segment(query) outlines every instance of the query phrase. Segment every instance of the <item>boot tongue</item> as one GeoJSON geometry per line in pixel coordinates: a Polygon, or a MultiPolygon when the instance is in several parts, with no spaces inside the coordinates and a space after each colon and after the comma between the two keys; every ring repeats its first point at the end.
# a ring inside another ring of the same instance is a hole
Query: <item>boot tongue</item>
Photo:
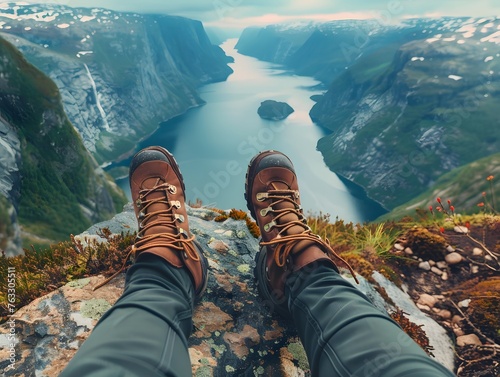
{"type": "MultiPolygon", "coordinates": [[[[279,225],[283,225],[291,222],[300,220],[299,216],[294,212],[288,212],[276,220],[279,225]]],[[[292,202],[287,200],[284,200],[281,202],[273,205],[273,208],[279,210],[289,209],[296,210],[295,206],[292,202]]],[[[285,235],[291,235],[303,233],[305,229],[299,225],[295,225],[287,229],[285,235]]],[[[289,186],[282,182],[271,182],[273,189],[278,190],[290,190],[289,186]]]]}
{"type": "MultiPolygon", "coordinates": [[[[298,255],[314,246],[315,242],[310,240],[302,240],[295,243],[291,250],[292,254],[298,255]]],[[[288,212],[277,220],[278,225],[283,225],[295,221],[301,221],[298,215],[294,212],[288,212]]],[[[304,233],[306,229],[305,226],[297,225],[293,225],[287,229],[284,235],[296,235],[304,233]]],[[[290,201],[284,200],[283,202],[273,205],[273,208],[281,210],[286,209],[291,209],[296,210],[295,204],[290,201]]],[[[290,190],[289,186],[281,182],[272,182],[271,184],[275,190],[290,190]]],[[[300,200],[295,198],[295,202],[300,206],[300,200]]],[[[317,246],[316,249],[321,250],[317,246]]]]}
{"type": "MultiPolygon", "coordinates": [[[[142,189],[152,189],[156,186],[163,184],[165,182],[161,179],[155,178],[146,178],[142,183],[142,189]]],[[[150,205],[147,209],[147,213],[162,211],[161,215],[165,218],[167,206],[164,202],[158,202],[150,205]]],[[[172,233],[172,229],[167,226],[157,225],[145,231],[145,235],[155,234],[162,233],[172,233]]],[[[165,193],[165,189],[161,188],[163,189],[156,190],[147,195],[146,200],[150,201],[154,199],[161,199],[164,201],[169,201],[165,193]]],[[[158,220],[159,215],[152,216],[148,222],[153,222],[158,220]]],[[[169,215],[172,213],[168,213],[169,215]]]]}

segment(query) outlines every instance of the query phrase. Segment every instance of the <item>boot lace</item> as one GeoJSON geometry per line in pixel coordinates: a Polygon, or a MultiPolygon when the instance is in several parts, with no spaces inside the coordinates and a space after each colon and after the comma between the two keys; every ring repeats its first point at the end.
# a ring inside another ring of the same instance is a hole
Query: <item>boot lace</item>
{"type": "Polygon", "coordinates": [[[270,223],[264,225],[265,231],[269,231],[273,228],[279,229],[278,235],[273,239],[267,242],[262,241],[260,245],[275,247],[274,252],[274,260],[277,266],[284,268],[290,261],[290,256],[295,245],[300,241],[311,241],[318,245],[332,261],[339,261],[347,267],[358,284],[359,282],[354,271],[347,261],[338,255],[332,248],[328,239],[323,240],[319,235],[314,234],[308,225],[303,213],[301,206],[297,204],[295,200],[299,197],[299,192],[295,190],[270,190],[266,192],[257,194],[257,199],[262,201],[267,199],[271,201],[270,206],[260,212],[263,216],[270,212],[276,215],[270,223]],[[292,234],[287,234],[287,231],[295,226],[299,226],[303,228],[302,233],[292,234]],[[280,219],[290,214],[294,215],[298,219],[281,223],[280,219]],[[281,209],[277,208],[279,204],[286,204],[289,203],[293,205],[286,205],[281,209]]]}
{"type": "Polygon", "coordinates": [[[119,270],[103,282],[94,287],[95,290],[105,285],[124,270],[129,259],[133,253],[137,254],[152,247],[162,246],[181,251],[185,259],[189,258],[197,262],[201,260],[196,250],[193,241],[195,236],[189,236],[187,232],[182,228],[177,228],[177,223],[185,221],[182,215],[174,215],[173,209],[182,207],[180,201],[168,201],[168,193],[176,194],[176,187],[158,179],[155,185],[150,189],[143,189],[139,191],[139,197],[136,202],[136,204],[140,210],[138,218],[139,222],[139,230],[136,237],[135,242],[126,256],[123,264],[119,270]],[[160,226],[172,229],[171,233],[164,232],[146,235],[147,230],[157,226],[160,226]],[[155,204],[164,204],[167,208],[161,210],[148,212],[148,208],[155,204]],[[148,199],[151,194],[156,192],[161,192],[165,194],[160,197],[148,199]]]}
{"type": "Polygon", "coordinates": [[[177,227],[177,223],[185,221],[183,216],[173,214],[173,209],[181,206],[180,202],[172,201],[168,200],[167,192],[173,193],[177,192],[175,186],[165,183],[161,183],[159,178],[157,182],[152,189],[144,189],[139,192],[139,198],[136,203],[141,211],[139,215],[139,231],[136,237],[136,241],[131,251],[139,252],[155,246],[163,246],[182,251],[185,259],[189,258],[195,261],[200,261],[199,256],[193,244],[194,236],[189,236],[185,230],[177,227]],[[171,233],[164,232],[146,235],[146,231],[157,226],[166,227],[172,229],[171,233]],[[147,212],[148,208],[155,204],[164,204],[167,208],[163,210],[147,212]],[[158,191],[165,191],[165,196],[159,198],[147,199],[150,194],[158,191]]]}

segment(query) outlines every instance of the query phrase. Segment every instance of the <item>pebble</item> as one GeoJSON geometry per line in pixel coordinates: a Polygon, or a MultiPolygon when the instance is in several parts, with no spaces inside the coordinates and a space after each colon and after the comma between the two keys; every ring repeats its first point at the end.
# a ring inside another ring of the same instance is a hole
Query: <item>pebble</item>
{"type": "Polygon", "coordinates": [[[403,251],[404,250],[404,246],[399,243],[395,243],[397,244],[394,244],[394,248],[399,251],[403,251]]]}
{"type": "Polygon", "coordinates": [[[457,324],[459,324],[463,319],[464,318],[458,315],[454,315],[452,318],[452,323],[457,324]]]}
{"type": "Polygon", "coordinates": [[[421,294],[417,302],[419,304],[426,306],[430,308],[434,307],[438,300],[434,296],[424,293],[422,294],[421,294]]]}
{"type": "Polygon", "coordinates": [[[453,252],[456,250],[450,245],[448,245],[446,249],[448,252],[453,252]]]}
{"type": "Polygon", "coordinates": [[[436,266],[441,269],[445,269],[447,267],[447,263],[444,261],[441,261],[437,262],[436,266]]]}
{"type": "Polygon", "coordinates": [[[482,345],[482,343],[477,335],[473,334],[467,334],[469,335],[464,335],[457,337],[456,341],[458,346],[461,347],[468,345],[482,345]]]}
{"type": "Polygon", "coordinates": [[[454,326],[453,331],[455,335],[455,336],[459,337],[465,335],[464,331],[459,327],[455,327],[454,326]]]}
{"type": "Polygon", "coordinates": [[[483,250],[479,248],[477,248],[477,247],[473,249],[473,255],[475,256],[479,256],[483,254],[483,250]]]}
{"type": "Polygon", "coordinates": [[[405,254],[409,255],[413,255],[413,252],[411,248],[407,247],[407,249],[406,247],[404,251],[405,253],[405,254]]]}
{"type": "Polygon", "coordinates": [[[419,264],[419,268],[424,270],[429,271],[431,270],[431,266],[430,266],[429,262],[425,261],[427,262],[422,262],[419,264]]]}
{"type": "Polygon", "coordinates": [[[462,262],[463,258],[460,254],[456,252],[449,253],[451,254],[446,255],[445,260],[449,265],[454,265],[459,263],[462,262]]]}
{"type": "Polygon", "coordinates": [[[494,259],[489,255],[486,255],[485,258],[486,260],[491,261],[494,259]]]}
{"type": "Polygon", "coordinates": [[[430,267],[431,266],[435,266],[436,264],[436,262],[432,260],[429,260],[430,267]]]}
{"type": "Polygon", "coordinates": [[[470,303],[473,300],[469,299],[465,299],[465,300],[459,302],[458,305],[460,307],[464,308],[468,308],[470,303]]]}
{"type": "Polygon", "coordinates": [[[469,229],[467,227],[463,226],[455,226],[454,229],[455,232],[461,234],[465,234],[469,233],[469,229]]]}
{"type": "Polygon", "coordinates": [[[438,314],[438,315],[444,319],[450,319],[452,317],[452,313],[448,310],[442,310],[436,314],[438,314]]]}
{"type": "Polygon", "coordinates": [[[417,303],[416,305],[420,310],[425,311],[429,311],[431,310],[429,306],[425,305],[424,305],[417,303]]]}
{"type": "Polygon", "coordinates": [[[471,271],[473,274],[477,274],[479,271],[479,266],[474,265],[474,266],[471,267],[471,271]]]}
{"type": "Polygon", "coordinates": [[[443,274],[441,276],[442,280],[444,281],[448,280],[449,276],[447,272],[443,272],[443,274]]]}
{"type": "Polygon", "coordinates": [[[443,271],[438,268],[434,266],[431,269],[432,272],[440,276],[443,274],[443,271]]]}

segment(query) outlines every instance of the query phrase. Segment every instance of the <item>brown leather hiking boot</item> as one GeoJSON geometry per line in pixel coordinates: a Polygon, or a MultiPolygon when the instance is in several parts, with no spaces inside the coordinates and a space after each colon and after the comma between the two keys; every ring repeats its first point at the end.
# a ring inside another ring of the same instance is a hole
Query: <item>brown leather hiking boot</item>
{"type": "Polygon", "coordinates": [[[289,315],[288,307],[284,293],[285,281],[290,274],[305,268],[313,269],[320,264],[328,264],[338,271],[333,259],[340,261],[347,265],[354,277],[354,272],[346,262],[336,254],[330,246],[328,240],[325,241],[311,231],[304,216],[300,203],[300,197],[296,174],[292,163],[289,158],[280,152],[271,150],[262,152],[253,158],[248,167],[246,178],[245,196],[248,208],[259,227],[262,235],[260,252],[256,255],[256,265],[255,272],[260,292],[277,312],[285,316],[289,315]]]}
{"type": "Polygon", "coordinates": [[[185,203],[185,188],[179,168],[173,156],[165,149],[161,147],[149,147],[138,152],[134,157],[130,166],[130,184],[134,207],[139,226],[139,230],[134,245],[132,249],[136,258],[143,253],[152,253],[164,259],[175,268],[186,268],[191,276],[194,285],[196,298],[202,297],[207,285],[207,261],[203,254],[201,246],[195,241],[189,230],[188,218],[185,203]]]}

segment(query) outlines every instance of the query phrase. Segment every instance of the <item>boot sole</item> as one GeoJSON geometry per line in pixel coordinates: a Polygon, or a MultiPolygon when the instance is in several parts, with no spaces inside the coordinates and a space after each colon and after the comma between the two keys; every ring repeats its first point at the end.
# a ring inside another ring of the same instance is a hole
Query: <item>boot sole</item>
{"type": "Polygon", "coordinates": [[[258,289],[261,295],[264,300],[262,304],[268,309],[270,313],[276,313],[284,318],[291,319],[291,314],[288,309],[287,299],[283,296],[282,300],[278,301],[271,291],[266,279],[267,273],[266,263],[267,255],[267,251],[266,247],[262,247],[260,251],[256,254],[255,259],[256,264],[254,270],[254,275],[257,281],[258,289]]]}

